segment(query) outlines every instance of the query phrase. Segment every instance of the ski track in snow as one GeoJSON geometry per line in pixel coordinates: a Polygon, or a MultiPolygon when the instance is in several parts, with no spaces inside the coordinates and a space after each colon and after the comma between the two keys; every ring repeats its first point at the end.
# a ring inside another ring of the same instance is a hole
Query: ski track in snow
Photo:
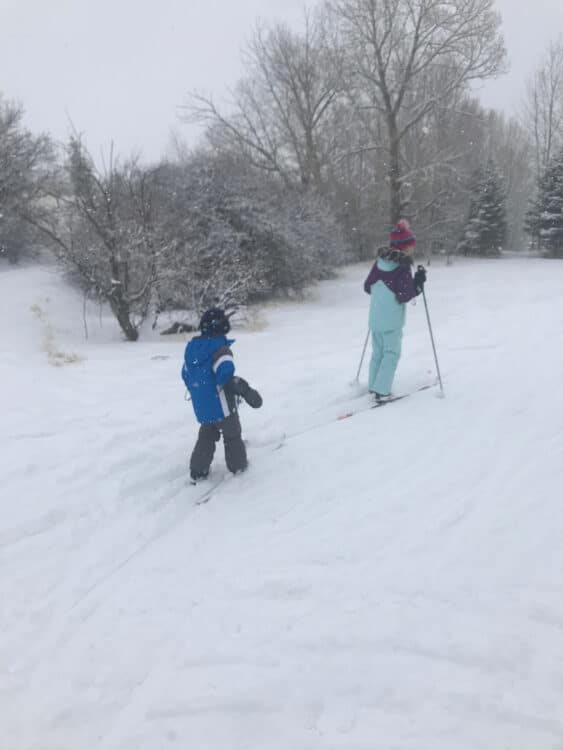
{"type": "MultiPolygon", "coordinates": [[[[447,398],[428,390],[375,411],[365,409],[366,362],[359,387],[352,385],[365,335],[367,297],[360,291],[368,265],[346,268],[337,280],[320,284],[304,304],[271,305],[263,312],[268,324],[258,332],[235,332],[237,370],[264,394],[264,408],[240,412],[251,464],[248,473],[221,483],[207,504],[195,505],[207,488],[187,485],[187,457],[198,432],[179,377],[185,339],[152,335],[134,345],[122,343],[112,320],[91,315],[89,341],[83,340],[82,301],[50,267],[9,269],[0,271],[0,297],[11,314],[0,317],[2,449],[0,548],[0,748],[11,750],[159,750],[172,747],[216,749],[475,750],[563,750],[563,560],[561,488],[563,482],[562,289],[563,264],[542,260],[507,259],[429,268],[428,297],[447,398]],[[77,361],[55,368],[45,348],[46,329],[50,346],[77,361]]],[[[434,367],[423,304],[410,306],[395,390],[402,393],[434,378],[434,367]]],[[[226,472],[220,445],[213,476],[226,472]]]]}

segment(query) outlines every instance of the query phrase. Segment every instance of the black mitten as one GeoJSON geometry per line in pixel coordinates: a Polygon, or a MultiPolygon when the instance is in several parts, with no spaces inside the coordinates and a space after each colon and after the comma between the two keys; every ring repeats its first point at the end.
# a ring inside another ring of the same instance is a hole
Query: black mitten
{"type": "Polygon", "coordinates": [[[426,271],[423,266],[419,266],[414,276],[414,284],[417,295],[422,293],[427,277],[426,271]]]}
{"type": "Polygon", "coordinates": [[[228,389],[234,394],[241,397],[247,404],[253,408],[259,408],[262,406],[263,402],[262,398],[258,391],[252,388],[245,379],[238,376],[233,376],[227,384],[228,389]]]}

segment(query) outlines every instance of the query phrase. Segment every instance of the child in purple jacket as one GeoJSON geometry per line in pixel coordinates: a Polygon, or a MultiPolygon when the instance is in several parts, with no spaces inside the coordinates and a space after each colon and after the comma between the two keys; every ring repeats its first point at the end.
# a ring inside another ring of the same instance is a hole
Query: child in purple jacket
{"type": "Polygon", "coordinates": [[[389,248],[381,248],[378,252],[378,256],[364,284],[364,290],[371,295],[369,318],[369,324],[372,340],[372,355],[369,374],[369,391],[374,393],[377,400],[389,399],[391,395],[391,388],[401,351],[402,336],[406,312],[405,307],[406,303],[422,292],[427,273],[421,268],[412,276],[413,253],[416,245],[416,239],[410,230],[408,222],[403,218],[391,232],[389,248]]]}

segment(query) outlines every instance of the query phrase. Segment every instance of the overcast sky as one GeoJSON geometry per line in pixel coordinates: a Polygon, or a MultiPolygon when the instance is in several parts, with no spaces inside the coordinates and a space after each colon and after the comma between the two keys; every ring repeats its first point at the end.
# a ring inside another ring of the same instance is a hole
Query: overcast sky
{"type": "MultiPolygon", "coordinates": [[[[171,127],[185,134],[187,129],[178,122],[178,110],[188,90],[197,89],[222,97],[241,72],[239,51],[257,16],[265,20],[281,19],[297,26],[302,15],[303,0],[0,0],[0,90],[6,98],[20,101],[26,109],[26,124],[35,131],[47,131],[62,141],[69,133],[69,120],[84,136],[95,156],[113,141],[118,152],[140,151],[145,159],[158,159],[170,141],[171,127]]],[[[550,40],[563,32],[563,0],[498,0],[512,72],[484,86],[480,94],[487,105],[515,112],[521,99],[525,81],[550,40]]]]}

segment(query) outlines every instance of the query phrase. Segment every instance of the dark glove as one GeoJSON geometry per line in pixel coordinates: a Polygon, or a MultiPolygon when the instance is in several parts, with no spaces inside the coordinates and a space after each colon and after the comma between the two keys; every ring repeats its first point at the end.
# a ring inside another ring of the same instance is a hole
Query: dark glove
{"type": "Polygon", "coordinates": [[[225,389],[244,400],[247,404],[253,408],[261,408],[263,401],[261,396],[256,390],[251,387],[245,379],[237,376],[233,376],[226,385],[225,389]]]}
{"type": "Polygon", "coordinates": [[[424,287],[427,277],[426,271],[423,266],[419,266],[414,276],[414,285],[417,296],[423,291],[424,287]]]}

